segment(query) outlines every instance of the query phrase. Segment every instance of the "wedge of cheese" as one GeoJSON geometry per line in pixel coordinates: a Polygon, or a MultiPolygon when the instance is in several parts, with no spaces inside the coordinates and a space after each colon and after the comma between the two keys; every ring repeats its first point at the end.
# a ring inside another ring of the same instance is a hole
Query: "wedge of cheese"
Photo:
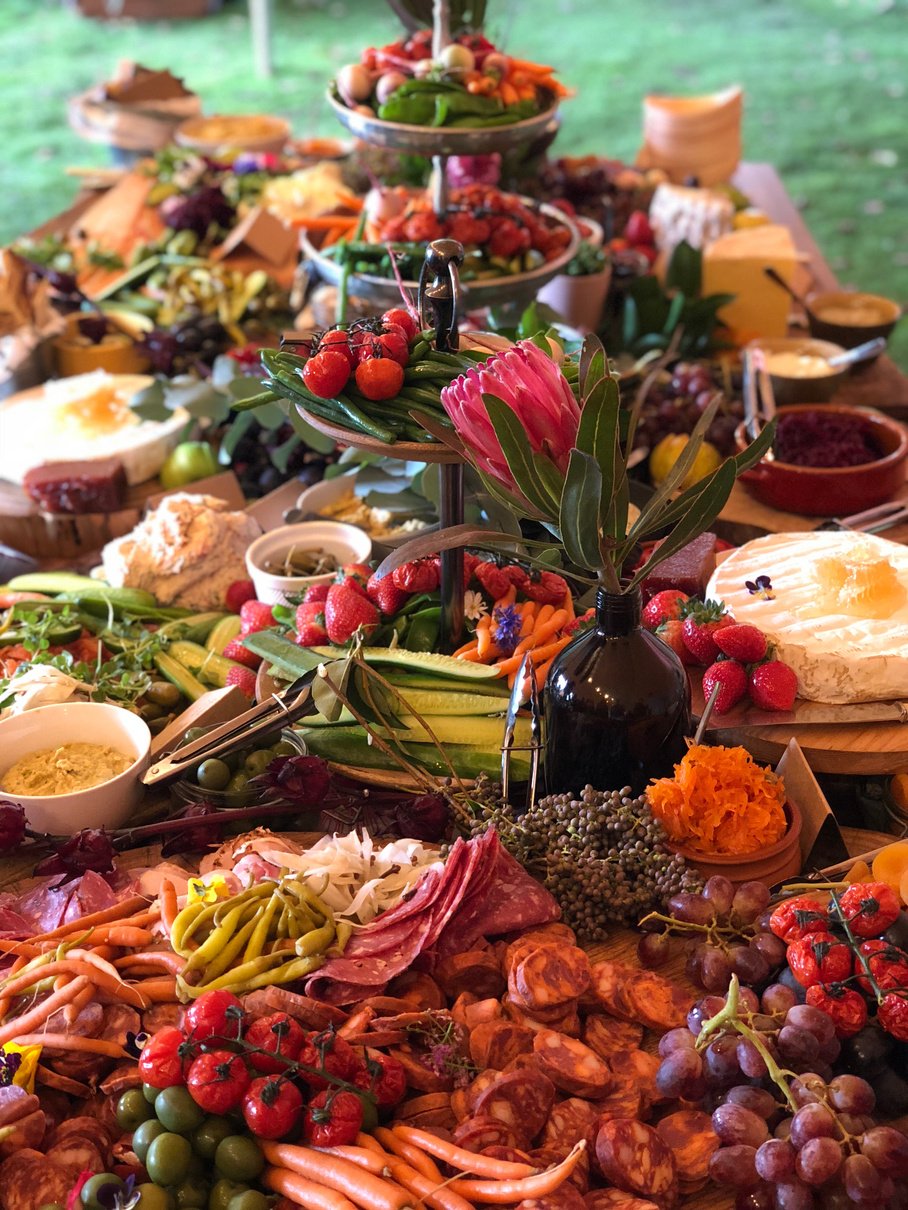
{"type": "Polygon", "coordinates": [[[788,294],[764,274],[765,267],[772,267],[791,285],[798,262],[798,257],[789,229],[778,224],[767,224],[722,235],[707,246],[704,252],[702,290],[704,295],[727,293],[735,295],[734,300],[719,311],[719,318],[730,328],[730,338],[739,346],[757,338],[780,337],[786,335],[790,301],[788,294]]]}

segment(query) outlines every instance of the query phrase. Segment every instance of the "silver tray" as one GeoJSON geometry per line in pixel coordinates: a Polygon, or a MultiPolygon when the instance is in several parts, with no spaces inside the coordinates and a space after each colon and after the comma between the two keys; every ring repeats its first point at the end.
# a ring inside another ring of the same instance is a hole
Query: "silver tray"
{"type": "MultiPolygon", "coordinates": [[[[461,282],[465,308],[470,309],[514,303],[529,303],[543,286],[559,274],[575,255],[581,237],[577,227],[557,208],[544,204],[537,208],[541,214],[567,227],[571,234],[571,241],[558,257],[524,273],[461,282]]],[[[348,277],[348,292],[352,296],[389,307],[400,303],[400,291],[396,279],[351,272],[348,277]]],[[[301,233],[301,249],[310,268],[324,281],[336,286],[340,283],[341,266],[314,248],[303,229],[301,233]]],[[[415,299],[418,289],[418,281],[404,281],[403,285],[415,299]]]]}
{"type": "Polygon", "coordinates": [[[338,120],[355,136],[375,146],[428,156],[443,155],[477,155],[509,150],[526,144],[547,132],[558,130],[557,104],[535,116],[509,125],[486,128],[457,128],[431,127],[390,122],[362,114],[348,107],[337,98],[332,87],[328,89],[327,98],[338,120]]]}

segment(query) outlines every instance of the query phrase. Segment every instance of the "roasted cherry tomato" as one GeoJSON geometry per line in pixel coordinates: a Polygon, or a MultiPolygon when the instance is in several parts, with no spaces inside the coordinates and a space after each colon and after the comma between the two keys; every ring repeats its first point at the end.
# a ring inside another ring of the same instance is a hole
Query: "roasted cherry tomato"
{"type": "Polygon", "coordinates": [[[897,992],[889,992],[883,996],[878,1008],[877,1020],[884,1030],[897,1040],[908,1041],[908,998],[897,992]]]}
{"type": "Polygon", "coordinates": [[[853,957],[850,947],[827,933],[816,933],[788,945],[787,962],[793,974],[802,987],[808,988],[821,983],[828,984],[841,982],[851,977],[853,966],[853,957]]]}
{"type": "MultiPolygon", "coordinates": [[[[317,1073],[321,1072],[340,1080],[351,1082],[359,1064],[357,1054],[349,1044],[332,1030],[328,1029],[312,1035],[306,1040],[298,1057],[299,1063],[317,1073]]],[[[321,1090],[327,1088],[329,1082],[320,1075],[302,1071],[301,1077],[312,1089],[321,1090]]]]}
{"type": "Polygon", "coordinates": [[[162,1089],[184,1084],[187,1071],[192,1059],[192,1047],[181,1029],[174,1026],[167,1026],[157,1032],[142,1049],[139,1061],[139,1070],[144,1083],[158,1089],[162,1089]]]}
{"type": "MultiPolygon", "coordinates": [[[[872,976],[879,988],[886,991],[903,989],[908,992],[908,953],[882,939],[872,939],[861,942],[858,952],[866,958],[872,976]]],[[[875,994],[870,982],[864,973],[864,964],[858,960],[854,965],[860,988],[868,995],[875,994]]]]}
{"type": "Polygon", "coordinates": [[[849,1038],[860,1032],[867,1022],[868,1011],[866,1001],[859,993],[846,987],[842,983],[814,984],[806,990],[806,1003],[821,1010],[834,1021],[837,1038],[849,1038]]]}
{"type": "Polygon", "coordinates": [[[193,1041],[201,1042],[213,1037],[228,1040],[235,1040],[239,1037],[244,1016],[244,1011],[240,1000],[231,992],[224,990],[216,990],[204,994],[192,1003],[185,1012],[184,1022],[186,1031],[193,1041]]]}
{"type": "Polygon", "coordinates": [[[308,360],[302,370],[302,378],[306,387],[316,396],[328,399],[336,397],[344,389],[350,376],[351,370],[350,363],[345,353],[330,347],[317,353],[308,360]]]}
{"type": "Polygon", "coordinates": [[[412,341],[417,335],[420,330],[417,320],[405,308],[393,308],[384,312],[381,318],[383,326],[388,327],[394,324],[399,325],[405,332],[408,340],[412,341]]]}
{"type": "Polygon", "coordinates": [[[243,1058],[238,1054],[223,1050],[215,1050],[203,1054],[194,1060],[189,1070],[186,1083],[191,1096],[197,1105],[209,1113],[220,1115],[226,1114],[240,1103],[251,1079],[243,1058]]]}
{"type": "Polygon", "coordinates": [[[298,1058],[306,1040],[306,1033],[298,1022],[285,1013],[280,1012],[254,1020],[245,1033],[246,1044],[268,1053],[248,1053],[249,1061],[256,1070],[265,1074],[281,1074],[286,1072],[288,1064],[281,1059],[294,1061],[298,1058]],[[278,1056],[272,1059],[270,1055],[278,1056]]]}
{"type": "Polygon", "coordinates": [[[371,1056],[360,1064],[351,1082],[371,1095],[379,1109],[388,1109],[397,1105],[403,1098],[407,1090],[407,1078],[402,1064],[392,1056],[374,1051],[371,1056]]]}
{"type": "Polygon", "coordinates": [[[519,593],[525,593],[530,577],[523,568],[516,564],[508,564],[500,565],[492,560],[478,563],[472,572],[487,594],[494,599],[498,599],[506,594],[512,584],[519,593]]]}
{"type": "Polygon", "coordinates": [[[394,331],[385,331],[378,335],[377,342],[383,356],[390,358],[402,367],[406,367],[409,360],[409,349],[406,336],[402,332],[394,331]]]}
{"type": "Polygon", "coordinates": [[[354,1143],[363,1125],[363,1103],[356,1094],[345,1091],[326,1090],[315,1095],[306,1110],[303,1122],[303,1137],[310,1144],[321,1147],[339,1146],[354,1143]]]}
{"type": "Polygon", "coordinates": [[[374,401],[381,401],[393,398],[398,394],[404,384],[404,371],[402,366],[389,356],[368,356],[360,362],[355,371],[356,388],[367,398],[374,401]]]}
{"type": "Polygon", "coordinates": [[[798,896],[779,904],[772,912],[769,923],[771,931],[787,943],[794,942],[814,933],[825,933],[829,931],[829,922],[826,908],[820,900],[805,896],[798,896]]]}
{"type": "Polygon", "coordinates": [[[848,887],[839,900],[839,908],[842,916],[854,934],[861,937],[878,937],[895,922],[901,911],[898,894],[888,884],[880,882],[867,883],[855,883],[848,887]]]}
{"type": "Polygon", "coordinates": [[[439,585],[439,567],[432,558],[425,558],[405,563],[394,569],[391,574],[391,580],[395,587],[410,593],[427,593],[435,591],[439,585]]]}
{"type": "Polygon", "coordinates": [[[319,340],[319,351],[328,349],[342,353],[346,358],[351,371],[355,366],[356,358],[352,347],[350,334],[346,330],[334,328],[325,332],[319,340]]]}
{"type": "Polygon", "coordinates": [[[252,1134],[259,1138],[274,1140],[282,1138],[294,1131],[299,1123],[304,1104],[302,1095],[297,1087],[288,1078],[263,1076],[252,1081],[243,1097],[242,1108],[244,1119],[252,1134]]]}

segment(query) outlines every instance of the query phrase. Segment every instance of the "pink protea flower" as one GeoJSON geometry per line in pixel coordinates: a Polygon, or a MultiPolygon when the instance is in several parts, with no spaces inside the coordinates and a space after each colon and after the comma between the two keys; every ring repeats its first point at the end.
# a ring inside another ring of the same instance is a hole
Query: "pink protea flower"
{"type": "Polygon", "coordinates": [[[575,443],[581,410],[568,383],[552,359],[530,341],[523,341],[487,359],[441,390],[441,402],[475,465],[493,478],[512,495],[523,498],[519,485],[513,479],[483,401],[483,394],[496,396],[516,414],[526,433],[533,451],[547,457],[563,476],[567,468],[570,452],[575,443]]]}

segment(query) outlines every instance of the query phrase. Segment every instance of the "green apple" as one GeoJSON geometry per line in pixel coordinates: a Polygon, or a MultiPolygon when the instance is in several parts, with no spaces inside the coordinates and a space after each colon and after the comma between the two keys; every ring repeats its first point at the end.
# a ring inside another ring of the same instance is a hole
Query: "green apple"
{"type": "Polygon", "coordinates": [[[162,486],[169,490],[218,473],[220,469],[215,451],[211,445],[203,441],[191,441],[178,444],[165,461],[159,475],[162,486]]]}

